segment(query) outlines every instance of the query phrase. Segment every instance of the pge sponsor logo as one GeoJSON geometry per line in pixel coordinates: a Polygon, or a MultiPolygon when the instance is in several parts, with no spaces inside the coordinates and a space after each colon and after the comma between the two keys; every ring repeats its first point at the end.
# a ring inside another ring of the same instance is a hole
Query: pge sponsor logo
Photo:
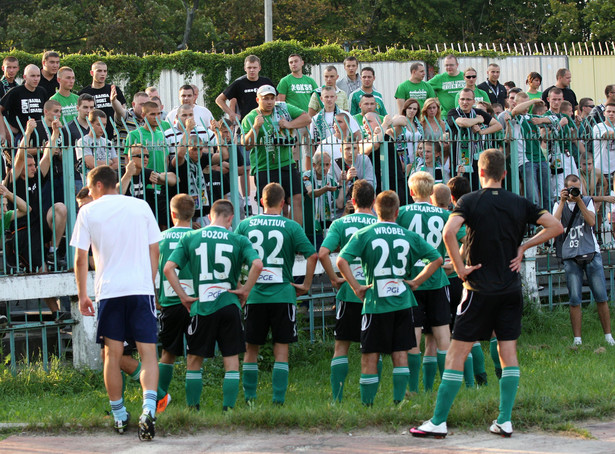
{"type": "Polygon", "coordinates": [[[398,295],[400,292],[400,288],[398,282],[394,281],[388,281],[384,286],[384,290],[386,295],[398,295]]]}
{"type": "Polygon", "coordinates": [[[257,281],[260,282],[272,282],[275,278],[276,277],[275,273],[271,270],[264,268],[261,272],[261,273],[257,281]]]}
{"type": "Polygon", "coordinates": [[[218,298],[222,293],[226,291],[226,288],[222,287],[210,287],[207,292],[205,297],[209,300],[213,300],[218,298]]]}

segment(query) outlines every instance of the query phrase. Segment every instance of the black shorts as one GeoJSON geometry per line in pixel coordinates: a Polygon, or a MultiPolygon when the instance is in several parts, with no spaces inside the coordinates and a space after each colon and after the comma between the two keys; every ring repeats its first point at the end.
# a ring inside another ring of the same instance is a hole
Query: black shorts
{"type": "Polygon", "coordinates": [[[212,358],[215,353],[216,342],[223,357],[233,356],[245,352],[245,339],[240,310],[236,305],[232,304],[220,309],[214,313],[207,316],[197,315],[192,317],[187,333],[187,354],[207,358],[212,358]]]}
{"type": "Polygon", "coordinates": [[[183,356],[184,352],[184,338],[191,320],[189,312],[182,304],[178,304],[170,306],[162,306],[159,318],[160,325],[159,340],[164,350],[175,356],[183,356]]]}
{"type": "Polygon", "coordinates": [[[390,354],[393,352],[410,350],[416,346],[416,340],[413,321],[412,310],[409,308],[402,310],[380,314],[364,314],[362,319],[361,334],[361,349],[362,353],[375,353],[390,354]]]}
{"type": "Polygon", "coordinates": [[[338,301],[336,303],[336,321],[334,333],[336,340],[344,341],[361,342],[361,325],[363,304],[361,303],[338,301]]]}
{"type": "Polygon", "coordinates": [[[441,326],[450,324],[451,317],[450,312],[450,304],[446,290],[446,286],[438,289],[413,291],[413,293],[417,301],[418,306],[413,308],[414,321],[415,327],[423,327],[427,333],[431,332],[431,327],[437,326],[441,326]]]}
{"type": "MultiPolygon", "coordinates": [[[[132,340],[127,340],[129,341],[124,341],[123,354],[123,356],[131,356],[131,357],[136,353],[138,352],[136,345],[136,343],[132,340]]],[[[105,345],[103,344],[105,343],[100,343],[101,350],[103,350],[105,345]]]]}
{"type": "Polygon", "coordinates": [[[271,170],[258,171],[255,176],[259,199],[261,198],[265,186],[272,182],[278,183],[284,188],[286,199],[290,199],[292,195],[303,194],[304,190],[304,186],[296,164],[297,163],[283,167],[279,169],[271,170]]]}
{"type": "Polygon", "coordinates": [[[461,301],[463,289],[463,281],[457,276],[455,277],[449,277],[449,286],[446,287],[448,292],[450,303],[451,322],[454,326],[455,315],[456,315],[457,308],[461,301]]]}
{"type": "Polygon", "coordinates": [[[266,341],[269,330],[271,327],[272,339],[273,343],[281,343],[285,344],[297,342],[296,307],[294,303],[262,303],[257,304],[248,304],[245,308],[246,334],[246,341],[251,344],[256,345],[264,345],[266,341]]]}
{"type": "Polygon", "coordinates": [[[498,339],[503,341],[516,340],[521,332],[521,320],[523,308],[523,296],[521,290],[511,293],[496,295],[485,295],[464,289],[462,301],[458,307],[452,338],[464,342],[474,342],[478,340],[489,340],[494,330],[498,339]]]}

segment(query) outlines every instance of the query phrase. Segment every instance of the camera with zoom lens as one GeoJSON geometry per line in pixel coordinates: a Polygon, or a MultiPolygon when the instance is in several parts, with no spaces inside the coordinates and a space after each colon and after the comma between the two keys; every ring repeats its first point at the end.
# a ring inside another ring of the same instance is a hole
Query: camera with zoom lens
{"type": "Polygon", "coordinates": [[[272,141],[273,145],[278,146],[291,146],[295,145],[296,141],[296,138],[294,137],[278,136],[274,136],[272,141]]]}
{"type": "Polygon", "coordinates": [[[580,189],[576,187],[572,187],[570,188],[565,188],[565,189],[569,196],[576,197],[578,197],[580,194],[580,189]]]}

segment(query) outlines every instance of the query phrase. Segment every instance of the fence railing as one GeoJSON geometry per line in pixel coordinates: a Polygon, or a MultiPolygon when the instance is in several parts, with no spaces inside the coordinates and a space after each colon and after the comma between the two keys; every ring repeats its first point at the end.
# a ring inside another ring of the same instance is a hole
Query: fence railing
{"type": "MultiPolygon", "coordinates": [[[[502,130],[483,135],[487,120],[475,127],[462,127],[453,119],[430,118],[422,120],[400,116],[380,117],[372,114],[336,117],[334,121],[316,120],[310,130],[289,131],[272,124],[270,131],[257,137],[255,147],[248,151],[242,134],[236,134],[236,126],[223,121],[186,128],[180,122],[174,126],[158,121],[154,128],[147,125],[131,130],[128,124],[112,124],[114,137],[94,134],[94,125],[87,120],[77,128],[40,121],[34,128],[19,124],[8,145],[1,147],[4,160],[3,180],[9,191],[23,200],[25,207],[14,197],[0,196],[1,202],[15,213],[2,216],[0,275],[12,275],[65,271],[72,267],[73,252],[67,245],[79,206],[87,202],[87,194],[79,191],[86,186],[88,172],[97,165],[108,164],[118,170],[120,193],[144,199],[150,206],[162,229],[170,227],[169,200],[177,192],[187,193],[193,197],[197,208],[193,222],[195,227],[207,225],[210,205],[219,198],[231,198],[235,208],[235,222],[259,211],[259,190],[271,180],[283,182],[289,197],[287,214],[302,224],[307,236],[318,248],[327,234],[330,223],[351,209],[349,202],[353,183],[360,177],[372,182],[378,191],[391,189],[397,192],[403,204],[411,201],[407,182],[410,175],[419,170],[430,171],[436,182],[443,183],[456,176],[467,178],[474,189],[479,189],[477,159],[486,148],[502,149],[507,155],[507,175],[503,185],[508,189],[529,198],[550,211],[557,200],[566,175],[572,173],[581,177],[583,194],[593,197],[597,219],[595,233],[606,256],[604,262],[611,289],[614,284],[612,252],[615,247],[612,212],[615,208],[613,177],[615,170],[615,137],[611,121],[598,118],[577,120],[562,114],[501,116],[502,130]]],[[[560,300],[563,270],[554,257],[552,248],[546,246],[538,250],[537,277],[546,288],[542,293],[550,308],[560,300]]],[[[310,306],[334,295],[330,288],[323,287],[311,295],[310,306]]],[[[310,310],[310,334],[314,336],[314,313],[310,310]]],[[[30,326],[16,328],[9,312],[12,333],[30,326]]],[[[246,124],[243,133],[255,132],[253,125],[246,124]]],[[[462,113],[458,116],[472,118],[474,114],[462,113]]]]}

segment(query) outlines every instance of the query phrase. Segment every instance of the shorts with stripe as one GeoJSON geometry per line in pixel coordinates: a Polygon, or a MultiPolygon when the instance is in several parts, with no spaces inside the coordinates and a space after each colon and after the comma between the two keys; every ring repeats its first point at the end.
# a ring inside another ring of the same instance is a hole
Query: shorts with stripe
{"type": "Polygon", "coordinates": [[[295,303],[260,303],[256,304],[246,304],[245,309],[246,337],[247,342],[254,345],[265,345],[270,328],[271,330],[273,343],[285,343],[285,344],[297,342],[296,307],[295,303]]]}
{"type": "Polygon", "coordinates": [[[361,328],[363,303],[347,302],[338,300],[336,303],[336,321],[334,333],[336,340],[345,341],[360,342],[361,338],[361,328]]]}
{"type": "Polygon", "coordinates": [[[521,320],[523,308],[523,297],[521,289],[510,293],[494,295],[487,295],[464,289],[461,303],[458,306],[452,338],[464,342],[474,342],[478,340],[489,340],[494,330],[499,341],[517,340],[521,332],[521,320]]]}
{"type": "Polygon", "coordinates": [[[392,352],[410,350],[416,346],[416,338],[414,332],[413,317],[411,307],[397,311],[378,314],[363,314],[361,330],[361,349],[362,353],[374,353],[391,354],[392,352]]]}
{"type": "Polygon", "coordinates": [[[207,358],[212,358],[215,353],[216,342],[223,357],[233,356],[245,352],[245,339],[240,309],[234,303],[221,308],[214,313],[206,316],[196,315],[192,317],[187,332],[187,354],[207,358]]]}
{"type": "Polygon", "coordinates": [[[153,295],[130,295],[126,296],[99,300],[98,322],[96,339],[98,343],[104,342],[103,337],[119,341],[132,341],[146,343],[157,343],[157,325],[155,299],[153,295]]]}

